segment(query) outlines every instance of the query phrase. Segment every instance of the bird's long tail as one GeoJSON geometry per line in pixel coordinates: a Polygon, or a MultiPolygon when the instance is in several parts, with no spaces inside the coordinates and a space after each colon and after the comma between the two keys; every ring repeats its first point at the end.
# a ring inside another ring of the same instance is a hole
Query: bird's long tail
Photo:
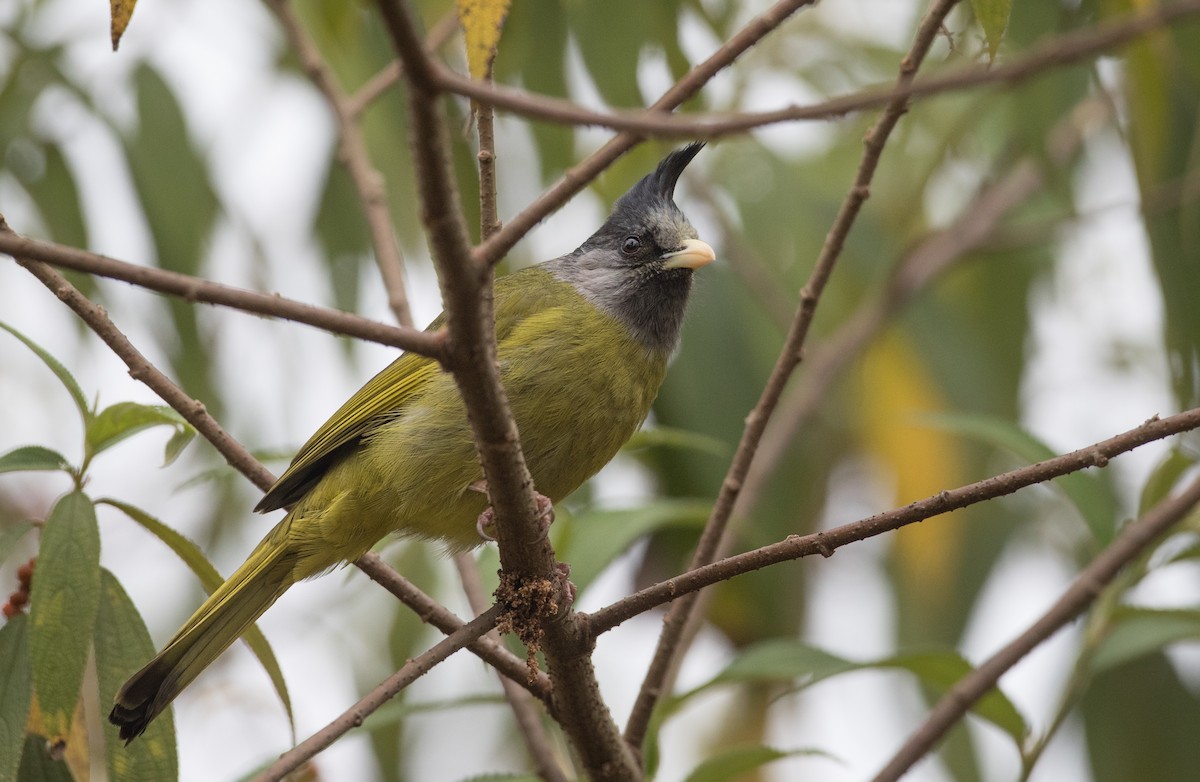
{"type": "Polygon", "coordinates": [[[286,519],[262,541],[245,562],[212,594],[154,659],[131,677],[118,692],[108,720],[120,727],[120,737],[128,741],[140,735],[151,721],[166,708],[173,699],[230,645],[297,580],[295,573],[296,554],[286,544],[286,519]]]}

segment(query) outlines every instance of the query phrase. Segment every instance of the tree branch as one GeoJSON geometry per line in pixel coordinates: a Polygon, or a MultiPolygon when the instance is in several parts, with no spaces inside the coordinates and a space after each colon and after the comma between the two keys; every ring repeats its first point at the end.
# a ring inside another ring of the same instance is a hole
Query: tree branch
{"type": "MultiPolygon", "coordinates": [[[[855,180],[843,201],[807,282],[801,290],[800,304],[780,354],[758,402],[747,418],[743,434],[689,567],[693,569],[704,566],[720,558],[733,542],[726,532],[733,509],[766,426],[795,367],[799,364],[803,347],[820,297],[838,259],[847,235],[869,193],[870,185],[886,140],[908,106],[907,96],[893,98],[864,140],[865,147],[855,180]]],[[[695,596],[690,595],[672,605],[664,621],[663,632],[631,713],[625,732],[626,740],[634,746],[640,746],[645,736],[654,707],[668,686],[686,645],[683,641],[687,626],[694,616],[695,596]]],[[[958,0],[936,0],[920,24],[912,47],[901,63],[898,84],[902,87],[912,82],[915,73],[942,27],[943,21],[958,0]]]]}
{"type": "MultiPolygon", "coordinates": [[[[498,263],[517,242],[542,220],[579,192],[616,160],[643,140],[642,134],[621,133],[579,164],[565,172],[562,178],[513,218],[502,228],[475,249],[474,256],[477,263],[490,266],[498,263]]],[[[650,107],[650,111],[665,112],[673,110],[692,97],[716,75],[802,7],[813,4],[816,0],[779,0],[770,9],[755,18],[703,62],[693,68],[650,107]]]]}
{"type": "Polygon", "coordinates": [[[266,770],[254,778],[255,782],[278,782],[352,729],[361,726],[364,719],[401,691],[451,655],[481,637],[495,626],[500,609],[494,606],[404,665],[341,715],[310,737],[282,755],[266,770]]]}
{"type": "Polygon", "coordinates": [[[1034,649],[1085,610],[1124,567],[1179,521],[1200,502],[1200,478],[1196,478],[1188,487],[1174,497],[1164,500],[1136,521],[1125,527],[1108,547],[1083,569],[1054,605],[1023,633],[961,679],[940,698],[922,724],[881,771],[874,778],[874,782],[892,782],[898,779],[919,760],[928,753],[971,707],[995,687],[1000,677],[1034,649]]]}
{"type": "Polygon", "coordinates": [[[1112,458],[1148,443],[1200,427],[1200,407],[1166,418],[1154,417],[1134,429],[1066,454],[933,495],[905,506],[827,530],[802,536],[794,535],[776,543],[720,560],[643,589],[588,616],[589,630],[595,634],[604,632],[645,611],[730,578],[780,563],[814,555],[829,557],[840,547],[965,507],[1013,493],[1023,488],[1090,467],[1103,467],[1112,458]]]}
{"type": "Polygon", "coordinates": [[[189,301],[226,306],[247,312],[299,322],[334,333],[400,348],[441,360],[444,340],[441,334],[388,325],[336,309],[308,304],[277,295],[254,292],[170,271],[128,263],[76,248],[29,238],[8,230],[0,230],[0,252],[10,255],[20,263],[23,258],[117,280],[189,301]]]}
{"type": "MultiPolygon", "coordinates": [[[[452,175],[444,123],[436,102],[440,92],[407,6],[400,0],[379,0],[382,16],[411,84],[407,92],[411,122],[411,145],[422,215],[442,286],[448,335],[447,358],[468,413],[483,468],[490,504],[494,511],[503,573],[521,590],[529,588],[543,592],[560,587],[554,553],[539,523],[532,482],[521,452],[517,431],[499,377],[491,303],[491,266],[473,259],[452,175]]],[[[551,671],[556,715],[593,780],[635,779],[638,769],[600,695],[591,659],[578,631],[574,612],[569,607],[553,616],[538,616],[541,646],[551,671]]]]}
{"type": "Polygon", "coordinates": [[[412,328],[413,321],[403,278],[403,260],[391,222],[391,210],[382,175],[371,163],[366,141],[354,107],[316,45],[303,29],[289,0],[267,0],[268,5],[276,15],[292,47],[296,52],[307,75],[325,98],[335,118],[339,140],[338,156],[351,178],[366,218],[378,269],[388,295],[389,306],[400,325],[412,328]]]}
{"type": "Polygon", "coordinates": [[[947,92],[998,84],[1019,84],[1052,68],[1068,66],[1112,49],[1200,12],[1200,0],[1180,0],[1151,6],[1114,21],[1101,23],[1091,28],[1047,38],[1026,55],[1006,63],[974,66],[922,78],[904,85],[871,88],[806,106],[793,106],[758,112],[674,115],[657,106],[637,111],[602,111],[585,108],[573,102],[474,80],[439,65],[433,73],[441,89],[532,119],[575,126],[603,127],[644,138],[677,139],[713,139],[785,122],[834,119],[855,112],[883,107],[897,99],[927,97],[947,92]]]}

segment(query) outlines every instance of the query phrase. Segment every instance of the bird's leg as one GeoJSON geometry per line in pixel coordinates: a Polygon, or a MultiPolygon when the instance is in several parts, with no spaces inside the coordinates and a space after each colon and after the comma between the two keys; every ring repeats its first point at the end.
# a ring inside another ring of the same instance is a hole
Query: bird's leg
{"type": "MultiPolygon", "coordinates": [[[[534,495],[538,513],[537,519],[543,535],[547,534],[550,526],[554,520],[554,511],[552,501],[539,493],[535,492],[534,495]]],[[[495,538],[492,533],[495,527],[494,509],[489,505],[478,517],[476,523],[477,532],[482,539],[489,542],[494,542],[495,538]]],[[[487,494],[486,480],[481,479],[468,486],[469,490],[487,494]]]]}

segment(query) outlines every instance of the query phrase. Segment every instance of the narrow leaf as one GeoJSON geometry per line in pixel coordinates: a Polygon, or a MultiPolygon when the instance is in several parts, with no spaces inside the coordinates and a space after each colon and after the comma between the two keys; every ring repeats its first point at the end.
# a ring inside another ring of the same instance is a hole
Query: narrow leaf
{"type": "Polygon", "coordinates": [[[622,451],[633,451],[647,447],[664,447],[709,454],[719,457],[728,457],[731,448],[725,441],[713,436],[680,428],[659,426],[641,429],[623,446],[622,451]]]}
{"type": "Polygon", "coordinates": [[[151,427],[165,425],[175,427],[180,430],[187,424],[176,411],[166,406],[148,405],[132,402],[122,402],[110,406],[101,411],[88,425],[86,433],[86,442],[92,454],[98,453],[139,432],[151,427]]]}
{"type": "Polygon", "coordinates": [[[684,782],[727,782],[746,778],[753,771],[769,763],[782,759],[799,755],[809,755],[828,756],[819,750],[782,750],[760,745],[733,748],[704,761],[690,773],[684,782]]]}
{"type": "MultiPolygon", "coordinates": [[[[117,508],[168,546],[194,573],[207,593],[211,594],[223,583],[224,579],[195,543],[149,514],[134,506],[111,498],[103,498],[96,502],[117,508]]],[[[290,724],[294,726],[294,718],[289,693],[277,660],[270,645],[257,625],[251,625],[243,635],[243,639],[248,645],[267,673],[286,711],[290,724]]]]}
{"type": "Polygon", "coordinates": [[[482,80],[490,78],[499,40],[510,5],[510,0],[457,0],[456,5],[460,23],[465,33],[468,64],[471,77],[482,80]]]}
{"type": "Polygon", "coordinates": [[[56,451],[42,446],[31,445],[17,448],[0,456],[0,473],[22,471],[47,471],[58,470],[69,471],[70,464],[65,457],[56,451]]]}
{"type": "Polygon", "coordinates": [[[1139,498],[1138,511],[1139,516],[1145,513],[1164,499],[1176,485],[1182,476],[1197,463],[1197,455],[1187,450],[1176,448],[1169,451],[1154,468],[1143,487],[1139,498]]]}
{"type": "Polygon", "coordinates": [[[91,411],[82,390],[73,377],[60,362],[35,343],[13,328],[0,321],[0,328],[7,331],[23,343],[41,359],[60,381],[70,394],[82,416],[85,422],[90,419],[91,411]]]}
{"type": "MultiPolygon", "coordinates": [[[[957,682],[973,670],[969,662],[953,651],[933,651],[902,654],[875,663],[874,667],[892,667],[906,670],[914,674],[927,686],[939,695],[947,691],[957,682]]],[[[997,688],[993,688],[971,707],[971,711],[977,716],[987,720],[1006,732],[1019,748],[1028,732],[1027,723],[1011,701],[997,688]]]]}
{"type": "Polygon", "coordinates": [[[1200,610],[1167,610],[1125,607],[1121,607],[1114,617],[1111,629],[1100,642],[1089,660],[1089,669],[1096,674],[1113,669],[1180,641],[1200,639],[1200,610]]]}
{"type": "Polygon", "coordinates": [[[32,690],[27,620],[25,614],[17,614],[0,627],[0,780],[15,779],[25,742],[25,728],[29,713],[32,690]]]}
{"type": "Polygon", "coordinates": [[[21,521],[5,526],[0,533],[0,563],[4,562],[17,545],[33,527],[33,524],[27,521],[21,521]]]}
{"type": "MultiPolygon", "coordinates": [[[[1057,454],[1042,442],[1015,424],[999,417],[979,414],[938,414],[923,417],[928,423],[1006,450],[1031,463],[1054,458],[1057,454]]],[[[1119,506],[1109,485],[1099,474],[1080,471],[1056,478],[1052,483],[1060,489],[1079,512],[1095,539],[1103,545],[1112,539],[1116,529],[1115,508],[1119,506]]]]}
{"type": "Polygon", "coordinates": [[[113,51],[117,50],[121,39],[129,23],[136,4],[136,0],[110,0],[111,19],[110,34],[113,51]]]}
{"type": "Polygon", "coordinates": [[[187,446],[192,442],[196,435],[195,429],[189,425],[185,425],[177,429],[177,430],[168,441],[164,450],[164,459],[163,466],[166,467],[173,463],[187,446]]]}
{"type": "Polygon", "coordinates": [[[1012,6],[1014,0],[972,0],[972,5],[975,15],[983,29],[988,46],[989,54],[989,61],[994,60],[1007,28],[1012,6]]]}
{"type": "Polygon", "coordinates": [[[711,507],[708,503],[696,501],[662,500],[628,510],[609,510],[584,512],[570,519],[570,523],[559,544],[563,560],[571,564],[571,578],[580,590],[586,588],[603,569],[640,537],[662,528],[688,526],[700,527],[706,522],[711,507]]]}
{"type": "MultiPolygon", "coordinates": [[[[113,701],[117,691],[126,679],[155,654],[155,646],[137,609],[115,577],[107,570],[101,569],[100,601],[94,632],[95,653],[101,708],[106,709],[113,701]]],[[[117,727],[104,721],[104,738],[109,782],[170,782],[178,777],[175,732],[172,712],[168,710],[149,725],[143,735],[125,747],[119,738],[117,727]]]]}
{"type": "Polygon", "coordinates": [[[50,757],[47,751],[45,738],[31,735],[25,739],[20,765],[16,778],[20,782],[75,782],[66,762],[62,760],[56,760],[50,757]]]}
{"type": "Polygon", "coordinates": [[[93,504],[83,493],[73,491],[57,501],[42,532],[37,567],[32,583],[30,605],[30,642],[34,686],[47,739],[66,742],[78,700],[99,598],[99,534],[93,504]]]}

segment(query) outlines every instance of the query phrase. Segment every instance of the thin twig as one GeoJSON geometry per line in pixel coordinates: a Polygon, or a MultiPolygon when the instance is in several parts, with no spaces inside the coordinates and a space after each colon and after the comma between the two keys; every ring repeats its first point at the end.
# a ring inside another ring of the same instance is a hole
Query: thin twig
{"type": "MultiPolygon", "coordinates": [[[[465,624],[458,616],[386,564],[378,554],[369,552],[358,559],[354,563],[363,573],[392,594],[412,610],[424,622],[447,634],[455,632],[465,624]]],[[[540,700],[547,708],[551,708],[551,686],[549,678],[543,673],[539,672],[531,676],[524,660],[516,656],[495,639],[485,636],[473,642],[468,648],[482,660],[495,669],[508,680],[528,691],[532,696],[540,700]]]]}
{"type": "Polygon", "coordinates": [[[276,295],[246,290],[167,270],[135,265],[76,248],[26,237],[11,231],[0,231],[0,251],[17,259],[26,259],[118,280],[189,301],[226,306],[247,312],[299,322],[334,333],[359,338],[441,359],[443,339],[441,334],[385,324],[335,309],[308,304],[276,295]]]}
{"type": "Polygon", "coordinates": [[[961,679],[940,698],[919,728],[875,777],[873,782],[894,782],[930,751],[973,705],[995,687],[1000,677],[1027,655],[1086,609],[1126,564],[1136,557],[1181,519],[1200,502],[1200,477],[1178,494],[1163,501],[1133,523],[1125,527],[1109,546],[1084,568],[1055,604],[1023,633],[961,679]]]}
{"type": "MultiPolygon", "coordinates": [[[[915,297],[959,261],[986,244],[998,232],[1005,216],[1022,204],[1043,185],[1047,177],[1042,165],[1042,156],[1030,156],[1008,167],[1008,174],[981,189],[951,224],[922,240],[896,264],[879,294],[859,307],[838,329],[805,359],[805,371],[781,401],[772,426],[764,433],[757,456],[747,475],[733,513],[733,518],[753,518],[768,482],[801,431],[818,412],[832,385],[887,325],[915,297]]],[[[1111,117],[1103,101],[1087,97],[1050,131],[1044,160],[1062,167],[1074,156],[1085,138],[1111,117]]]]}
{"type": "MultiPolygon", "coordinates": [[[[884,146],[892,130],[908,108],[907,96],[893,99],[867,134],[856,177],[843,201],[808,280],[800,291],[800,303],[780,354],[758,402],[747,418],[743,434],[688,569],[705,566],[721,557],[732,544],[731,536],[726,535],[729,519],[768,422],[794,369],[798,364],[817,305],[856,217],[869,194],[870,185],[884,146]]],[[[672,606],[664,620],[663,632],[626,726],[625,737],[632,746],[640,746],[646,734],[654,707],[668,688],[686,645],[682,642],[687,634],[687,625],[693,621],[696,598],[690,595],[672,606]]],[[[958,0],[936,0],[920,23],[912,48],[901,62],[898,85],[910,84],[917,69],[940,31],[943,21],[958,0]]]]}
{"type": "Polygon", "coordinates": [[[501,609],[494,607],[439,642],[425,652],[413,658],[337,718],[305,740],[283,754],[269,767],[254,778],[255,782],[277,782],[318,754],[352,729],[361,726],[365,719],[401,691],[451,655],[478,639],[495,626],[501,609]]]}
{"type": "MultiPolygon", "coordinates": [[[[48,265],[40,261],[18,257],[17,261],[80,317],[85,323],[128,366],[130,376],[146,385],[161,399],[175,410],[226,459],[227,463],[264,492],[275,482],[275,476],[259,462],[207,412],[203,403],[191,397],[152,364],[113,323],[103,308],[88,299],[64,277],[48,265]]],[[[444,632],[453,632],[463,625],[461,620],[398,574],[376,555],[369,552],[354,563],[368,576],[385,587],[426,621],[444,632]]],[[[487,644],[486,639],[471,647],[474,653],[543,700],[549,701],[549,683],[543,675],[531,681],[524,663],[498,644],[487,644]]],[[[0,240],[11,233],[0,217],[0,240]]]]}
{"type": "Polygon", "coordinates": [[[802,536],[793,535],[779,542],[727,558],[650,586],[588,615],[587,620],[592,633],[604,632],[650,609],[730,578],[780,563],[814,555],[830,557],[841,547],[955,510],[1014,493],[1020,489],[1088,468],[1106,466],[1110,459],[1151,442],[1200,428],[1200,407],[1173,416],[1151,419],[1139,426],[1113,437],[1059,456],[937,494],[901,507],[831,529],[802,536]]]}
{"type": "MultiPolygon", "coordinates": [[[[360,86],[358,90],[347,99],[346,107],[350,117],[358,118],[368,106],[399,80],[402,74],[402,66],[398,60],[394,60],[360,86]]],[[[458,16],[456,8],[450,8],[430,30],[425,41],[425,49],[431,53],[436,52],[448,41],[459,28],[458,16]]]]}
{"type": "Polygon", "coordinates": [[[382,174],[372,165],[364,134],[358,120],[358,115],[332,70],[321,54],[316,44],[304,30],[292,7],[290,0],[268,0],[268,5],[275,14],[306,73],[325,98],[335,118],[340,142],[338,156],[349,174],[366,218],[378,269],[388,296],[388,304],[400,326],[414,326],[403,275],[403,260],[392,224],[389,201],[382,174]]]}
{"type": "MultiPolygon", "coordinates": [[[[562,769],[556,756],[554,745],[541,719],[541,712],[531,695],[519,686],[517,682],[505,676],[500,676],[499,680],[510,708],[516,721],[519,733],[539,776],[547,782],[568,782],[568,778],[562,769]]],[[[480,614],[488,608],[489,603],[475,559],[468,552],[453,556],[453,560],[469,604],[473,613],[480,614]]],[[[499,634],[492,628],[485,637],[499,643],[499,634]]]]}
{"type": "Polygon", "coordinates": [[[1181,0],[1170,3],[1152,4],[1125,17],[1061,35],[1049,37],[1031,48],[1030,53],[1005,63],[966,67],[888,88],[871,88],[806,106],[793,106],[758,112],[674,115],[656,106],[640,111],[598,111],[567,101],[512,88],[475,81],[439,66],[434,74],[441,89],[533,119],[570,125],[603,127],[645,138],[675,139],[684,138],[713,139],[783,122],[835,119],[854,112],[883,107],[897,99],[926,97],[942,93],[997,84],[1014,85],[1040,75],[1052,68],[1068,66],[1123,45],[1142,36],[1200,12],[1200,0],[1181,0]]]}
{"type": "MultiPolygon", "coordinates": [[[[474,256],[478,263],[489,266],[498,263],[517,242],[542,220],[579,192],[616,160],[644,139],[643,135],[632,133],[620,133],[589,157],[563,174],[562,178],[506,223],[504,227],[475,249],[474,256]]],[[[754,18],[703,62],[694,67],[650,107],[650,111],[670,112],[696,94],[716,75],[802,7],[813,4],[816,0],[778,0],[769,10],[754,18]]]]}

